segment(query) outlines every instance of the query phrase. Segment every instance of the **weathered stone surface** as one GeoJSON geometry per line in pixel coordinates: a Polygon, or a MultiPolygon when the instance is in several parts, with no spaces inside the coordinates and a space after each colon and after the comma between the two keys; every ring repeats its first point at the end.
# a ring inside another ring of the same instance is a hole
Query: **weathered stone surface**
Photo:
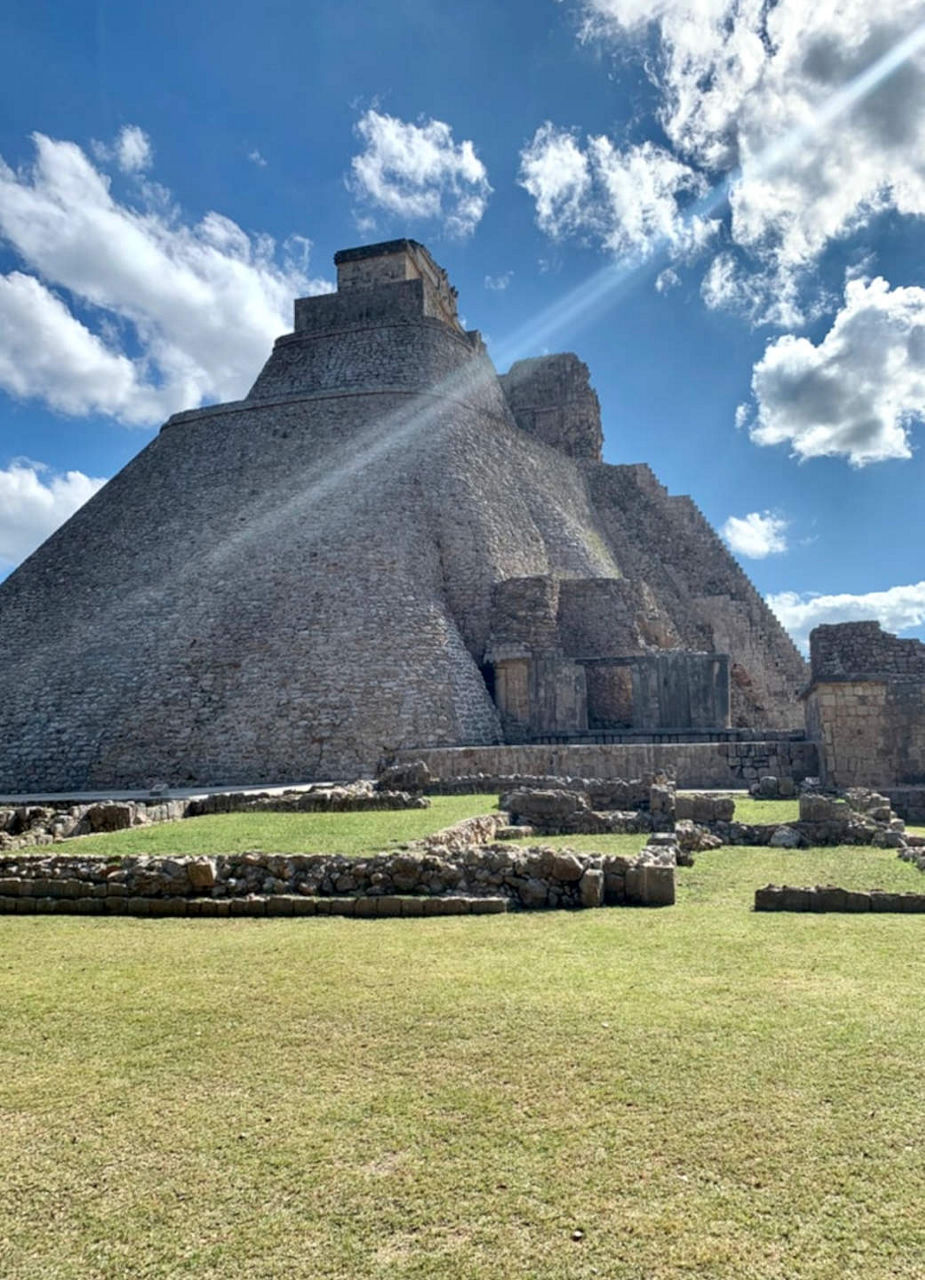
{"type": "Polygon", "coordinates": [[[878,622],[871,621],[816,627],[811,636],[812,682],[805,702],[808,729],[820,744],[821,764],[826,784],[837,788],[868,787],[897,788],[920,785],[925,777],[925,644],[913,639],[903,640],[882,631],[878,622]]]}
{"type": "Polygon", "coordinates": [[[411,760],[387,766],[379,770],[375,785],[377,790],[406,792],[413,794],[424,791],[432,780],[432,776],[428,767],[422,760],[411,760]]]}
{"type": "Polygon", "coordinates": [[[804,843],[798,831],[788,825],[782,825],[776,829],[769,842],[771,847],[779,848],[792,849],[798,848],[804,843]]]}
{"type": "Polygon", "coordinates": [[[194,890],[200,890],[212,888],[216,881],[216,870],[214,860],[204,857],[191,859],[187,866],[186,870],[190,883],[194,890]]]}
{"type": "MultiPolygon", "coordinates": [[[[598,408],[584,365],[569,353],[520,363],[499,379],[478,334],[461,329],[446,276],[419,244],[401,240],[339,254],[339,293],[297,301],[294,332],[281,338],[245,400],[175,415],[151,444],[0,586],[0,788],[21,791],[268,782],[355,777],[404,750],[498,743],[524,701],[531,732],[566,724],[578,731],[633,725],[725,726],[727,705],[733,725],[799,729],[804,664],[764,602],[690,499],[670,496],[645,465],[611,466],[600,461],[598,408]],[[504,583],[546,580],[556,616],[529,618],[526,653],[505,646],[504,583]],[[50,631],[42,621],[54,615],[68,622],[50,631]]],[[[752,756],[748,770],[770,772],[771,762],[752,756]]]]}
{"type": "Polygon", "coordinates": [[[555,854],[552,866],[552,875],[558,880],[565,882],[577,881],[581,879],[584,870],[581,860],[574,854],[562,851],[555,854]]]}
{"type": "Polygon", "coordinates": [[[544,881],[531,877],[526,880],[520,891],[520,897],[524,906],[528,908],[543,907],[547,905],[548,897],[548,886],[544,881]]]}
{"type": "Polygon", "coordinates": [[[856,913],[881,912],[925,913],[925,894],[886,893],[879,890],[855,891],[829,885],[806,888],[769,885],[755,891],[754,907],[755,911],[796,911],[856,913]]]}
{"type": "Polygon", "coordinates": [[[604,874],[602,870],[589,868],[584,872],[579,883],[579,889],[581,904],[583,908],[596,908],[604,905],[604,874]]]}
{"type": "Polygon", "coordinates": [[[519,790],[501,798],[501,807],[510,813],[513,821],[522,821],[540,830],[557,829],[565,822],[573,820],[577,814],[590,808],[587,796],[575,791],[550,789],[546,790],[519,790]]]}
{"type": "MultiPolygon", "coordinates": [[[[424,840],[418,849],[358,858],[335,855],[283,855],[252,852],[201,859],[129,857],[118,863],[62,855],[24,858],[0,857],[0,903],[15,903],[26,898],[64,910],[96,910],[79,905],[86,901],[98,901],[101,910],[158,916],[189,913],[199,916],[306,915],[313,914],[375,916],[422,914],[423,909],[406,904],[431,899],[469,903],[467,907],[426,908],[439,913],[476,910],[471,904],[486,898],[502,898],[514,909],[543,907],[568,908],[665,898],[661,880],[638,878],[634,892],[627,891],[629,869],[648,865],[672,871],[679,852],[669,833],[657,833],[658,843],[644,849],[635,859],[540,846],[521,848],[501,843],[464,843],[449,829],[442,834],[447,844],[432,845],[424,840]],[[207,862],[211,886],[194,883],[207,862]]],[[[477,818],[458,825],[475,822],[474,833],[481,838],[484,834],[477,818]]]]}

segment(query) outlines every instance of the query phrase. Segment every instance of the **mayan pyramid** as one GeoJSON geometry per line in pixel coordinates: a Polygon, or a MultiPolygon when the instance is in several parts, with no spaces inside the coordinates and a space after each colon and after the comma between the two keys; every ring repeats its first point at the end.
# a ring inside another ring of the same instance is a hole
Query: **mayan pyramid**
{"type": "Polygon", "coordinates": [[[462,330],[451,285],[422,245],[403,240],[338,253],[338,292],[296,301],[294,332],[281,337],[245,400],[172,416],[155,439],[0,586],[0,791],[276,782],[358,776],[401,748],[577,737],[613,728],[798,727],[804,666],[793,645],[690,499],[669,496],[646,465],[604,465],[599,407],[584,365],[572,354],[522,361],[499,378],[477,333],[462,330]]]}

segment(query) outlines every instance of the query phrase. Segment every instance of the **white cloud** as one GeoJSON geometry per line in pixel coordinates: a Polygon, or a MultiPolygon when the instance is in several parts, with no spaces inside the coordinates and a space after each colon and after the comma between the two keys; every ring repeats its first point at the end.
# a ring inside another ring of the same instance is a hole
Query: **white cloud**
{"type": "Polygon", "coordinates": [[[867,620],[878,620],[886,631],[893,633],[921,626],[925,621],[925,581],[864,594],[815,595],[806,593],[784,592],[767,596],[767,603],[803,650],[807,652],[809,632],[818,625],[867,620]]]}
{"type": "Polygon", "coordinates": [[[439,220],[448,234],[463,237],[472,233],[484,214],[491,191],[485,167],[479,159],[470,140],[455,143],[451,127],[443,121],[429,120],[416,125],[370,109],[356,124],[356,133],[364,144],[364,150],[352,160],[352,188],[357,196],[405,220],[439,220]]]}
{"type": "Polygon", "coordinates": [[[122,128],[115,143],[115,156],[120,169],[127,173],[138,173],[147,170],[153,162],[153,149],[149,138],[138,126],[129,125],[122,128]]]}
{"type": "Polygon", "coordinates": [[[666,293],[680,286],[681,282],[681,278],[675,270],[671,268],[666,268],[658,274],[655,283],[656,291],[660,293],[666,293]]]}
{"type": "Polygon", "coordinates": [[[768,511],[763,513],[753,512],[743,517],[730,516],[722,526],[721,534],[733,552],[750,558],[759,559],[788,550],[787,536],[788,521],[768,511]]]}
{"type": "Polygon", "coordinates": [[[847,281],[843,305],[827,334],[817,346],[806,338],[787,335],[771,343],[753,371],[752,386],[757,411],[749,435],[759,446],[789,443],[796,457],[842,456],[855,466],[910,456],[909,427],[925,415],[925,289],[914,287],[892,289],[884,279],[855,279],[847,281]]]}
{"type": "Polygon", "coordinates": [[[800,326],[817,311],[818,307],[807,307],[796,278],[792,275],[777,273],[772,276],[749,271],[741,259],[731,252],[725,250],[713,258],[701,282],[701,297],[710,310],[733,310],[745,315],[753,325],[774,325],[782,327],[800,326]]]}
{"type": "Polygon", "coordinates": [[[484,287],[489,290],[497,292],[504,291],[508,288],[513,277],[513,271],[508,271],[500,275],[494,276],[486,274],[484,281],[484,287]]]}
{"type": "Polygon", "coordinates": [[[80,322],[57,297],[32,276],[15,272],[0,278],[0,386],[19,399],[40,398],[55,410],[71,415],[98,413],[116,417],[128,424],[147,424],[162,417],[160,391],[148,383],[143,362],[133,361],[112,348],[80,322]]]}
{"type": "Polygon", "coordinates": [[[303,240],[281,255],[269,237],[249,234],[224,215],[211,211],[195,225],[184,222],[157,184],[142,184],[146,207],[134,208],[113,198],[107,175],[91,163],[80,147],[37,134],[35,166],[16,172],[0,160],[0,232],[33,275],[9,275],[0,294],[0,323],[8,334],[22,321],[41,347],[34,351],[23,332],[15,342],[24,367],[6,359],[0,384],[14,395],[35,396],[70,414],[106,413],[128,423],[157,423],[172,412],[210,400],[236,399],[246,391],[268,353],[274,338],[291,327],[292,297],[333,287],[306,275],[303,240]],[[120,335],[142,351],[134,360],[119,349],[120,335]],[[74,303],[84,306],[82,318],[74,314],[74,303]],[[49,286],[70,295],[51,294],[49,286]]]}
{"type": "Polygon", "coordinates": [[[661,95],[660,119],[676,155],[705,172],[735,175],[730,193],[732,242],[750,255],[769,307],[784,282],[799,283],[831,242],[857,230],[886,208],[911,215],[925,214],[925,45],[839,115],[832,127],[819,127],[844,88],[919,27],[925,17],[922,0],[884,0],[873,8],[864,0],[777,0],[663,0],[655,6],[640,0],[584,0],[585,36],[641,48],[654,31],[658,53],[645,62],[661,95]]]}
{"type": "Polygon", "coordinates": [[[547,121],[536,132],[532,140],[521,152],[520,183],[534,199],[538,225],[547,234],[556,239],[583,229],[587,219],[586,207],[591,194],[592,182],[589,159],[572,132],[559,128],[547,121]]]}
{"type": "Polygon", "coordinates": [[[706,190],[703,178],[663,148],[649,142],[618,150],[606,136],[591,136],[583,147],[575,134],[546,121],[521,153],[520,183],[534,199],[538,225],[547,234],[557,239],[576,234],[589,236],[616,257],[639,261],[660,248],[679,256],[688,255],[705,244],[718,227],[718,222],[685,211],[687,204],[706,190]]]}
{"type": "Polygon", "coordinates": [[[267,161],[259,150],[255,148],[248,153],[248,158],[255,166],[263,168],[267,166],[267,161]]]}
{"type": "Polygon", "coordinates": [[[89,477],[77,470],[55,475],[42,464],[21,459],[0,472],[0,569],[10,568],[26,557],[95,493],[106,482],[102,479],[89,477]]]}

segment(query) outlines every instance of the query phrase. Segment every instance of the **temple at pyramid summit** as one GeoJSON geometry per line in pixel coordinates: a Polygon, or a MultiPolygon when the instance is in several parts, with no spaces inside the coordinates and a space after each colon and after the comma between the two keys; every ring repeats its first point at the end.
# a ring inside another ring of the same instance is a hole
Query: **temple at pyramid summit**
{"type": "Polygon", "coordinates": [[[461,327],[453,287],[423,245],[403,239],[337,253],[337,293],[295,301],[293,333],[281,336],[244,400],[175,414],[148,445],[0,586],[0,791],[11,793],[280,783],[361,776],[403,753],[451,748],[554,747],[798,739],[805,723],[798,694],[808,672],[794,645],[689,496],[670,496],[647,465],[603,463],[600,409],[586,366],[573,353],[526,359],[499,376],[478,333],[461,327]]]}

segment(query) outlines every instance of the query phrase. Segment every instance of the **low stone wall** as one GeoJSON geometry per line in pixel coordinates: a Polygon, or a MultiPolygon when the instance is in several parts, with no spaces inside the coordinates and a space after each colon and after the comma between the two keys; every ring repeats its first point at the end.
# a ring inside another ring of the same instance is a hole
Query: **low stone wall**
{"type": "Polygon", "coordinates": [[[675,795],[675,814],[677,821],[689,820],[700,823],[710,823],[722,821],[731,822],[735,812],[735,799],[731,797],[689,793],[675,795]]]}
{"type": "Polygon", "coordinates": [[[913,787],[883,788],[883,794],[888,797],[893,808],[898,815],[907,822],[916,825],[925,825],[925,786],[913,787]]]}
{"type": "Polygon", "coordinates": [[[685,826],[692,826],[694,830],[685,832],[682,844],[694,850],[711,846],[697,841],[697,833],[704,832],[721,844],[794,848],[848,845],[903,849],[925,847],[925,838],[907,832],[903,820],[897,817],[884,795],[857,787],[848,791],[843,799],[810,793],[799,796],[799,819],[781,823],[744,823],[724,818],[709,819],[709,801],[714,800],[719,805],[718,797],[692,797],[694,812],[698,809],[697,800],[703,804],[699,811],[704,815],[692,825],[689,814],[684,813],[685,826]]]}
{"type": "Polygon", "coordinates": [[[501,796],[499,807],[508,813],[512,823],[526,825],[543,834],[584,834],[639,833],[666,830],[673,827],[675,818],[675,791],[672,783],[652,782],[647,786],[637,780],[629,782],[599,783],[595,789],[589,782],[587,790],[577,787],[519,787],[501,796]],[[633,809],[598,809],[594,803],[595,796],[610,798],[614,792],[638,803],[633,809]]]}
{"type": "Polygon", "coordinates": [[[549,745],[514,745],[452,748],[426,748],[403,751],[400,760],[422,760],[438,782],[428,784],[428,791],[438,790],[445,780],[478,780],[480,774],[486,781],[485,787],[477,785],[474,790],[497,791],[505,788],[495,785],[499,780],[518,776],[599,779],[626,779],[658,774],[673,775],[678,788],[719,789],[744,786],[764,776],[792,777],[796,782],[819,774],[818,748],[814,742],[782,739],[763,741],[727,741],[704,743],[660,743],[549,745]]]}
{"type": "Polygon", "coordinates": [[[276,795],[269,793],[219,793],[188,801],[183,816],[193,817],[232,812],[289,812],[312,813],[418,809],[430,807],[426,797],[405,792],[375,789],[371,782],[361,782],[345,786],[315,787],[306,790],[288,791],[276,795]]]}
{"type": "Polygon", "coordinates": [[[888,892],[880,890],[854,891],[832,886],[798,887],[769,885],[755,891],[754,911],[823,912],[837,912],[858,913],[870,912],[925,913],[925,894],[888,892]]]}
{"type": "Polygon", "coordinates": [[[0,807],[0,851],[23,847],[46,845],[78,836],[101,833],[210,814],[238,812],[342,812],[427,808],[431,802],[425,797],[404,792],[375,789],[371,782],[366,781],[343,786],[321,786],[279,793],[228,792],[190,799],[81,803],[62,802],[54,805],[25,805],[0,807]]]}
{"type": "MultiPolygon", "coordinates": [[[[456,850],[438,845],[355,859],[336,855],[289,855],[254,853],[193,858],[126,858],[117,863],[64,856],[41,858],[0,858],[0,912],[64,912],[145,915],[331,914],[321,903],[333,900],[354,905],[339,907],[339,914],[442,914],[444,910],[369,906],[385,899],[448,900],[503,899],[504,909],[585,908],[615,905],[672,905],[675,897],[675,868],[644,854],[637,859],[540,847],[522,849],[495,843],[456,850]],[[298,908],[297,899],[311,899],[315,907],[298,908]]],[[[477,910],[472,905],[451,910],[477,910]]]]}
{"type": "Polygon", "coordinates": [[[585,793],[594,809],[649,811],[652,786],[664,784],[664,775],[648,775],[633,779],[611,778],[588,778],[571,776],[519,774],[479,774],[443,778],[430,776],[421,786],[429,794],[500,794],[529,790],[552,790],[585,793]]]}

